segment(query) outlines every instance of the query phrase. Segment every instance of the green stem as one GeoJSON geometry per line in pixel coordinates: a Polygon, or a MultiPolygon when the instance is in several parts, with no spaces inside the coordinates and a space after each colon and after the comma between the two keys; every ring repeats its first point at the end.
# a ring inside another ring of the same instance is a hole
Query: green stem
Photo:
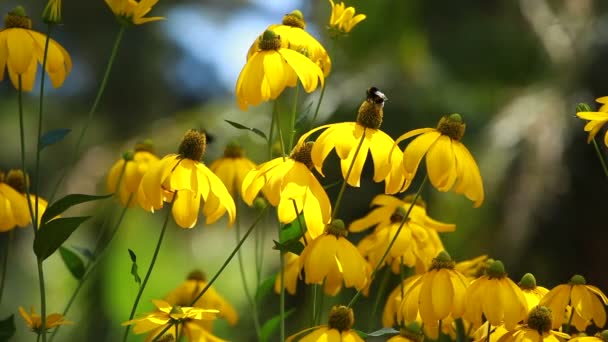
{"type": "Polygon", "coordinates": [[[107,64],[106,69],[95,99],[88,113],[87,119],[81,131],[69,162],[64,168],[60,177],[54,187],[48,202],[52,202],[67,173],[68,167],[74,164],[77,158],[78,154],[80,148],[89,126],[96,111],[106,87],[113,64],[124,32],[127,26],[122,24],[116,38],[107,64]]]}
{"type": "Polygon", "coordinates": [[[369,321],[369,330],[372,330],[375,324],[375,320],[377,311],[380,305],[380,303],[383,298],[387,288],[390,274],[390,269],[386,268],[383,273],[382,278],[375,301],[374,300],[374,305],[372,309],[371,319],[369,321]]]}
{"type": "Polygon", "coordinates": [[[290,128],[289,126],[290,132],[289,149],[287,150],[291,151],[293,147],[293,144],[295,136],[296,128],[295,130],[295,125],[297,114],[297,107],[299,91],[299,87],[297,83],[295,89],[294,100],[292,110],[290,118],[290,128]]]}
{"type": "Polygon", "coordinates": [[[45,290],[44,275],[42,263],[43,261],[37,258],[37,265],[39,281],[40,292],[41,302],[41,328],[42,342],[46,342],[47,333],[46,324],[46,297],[45,290]]]}
{"type": "Polygon", "coordinates": [[[273,108],[273,116],[275,116],[275,120],[277,127],[277,131],[279,136],[283,160],[285,160],[286,154],[285,144],[282,132],[280,121],[280,116],[278,112],[278,100],[275,100],[273,108]]]}
{"type": "Polygon", "coordinates": [[[5,247],[1,250],[3,250],[2,257],[2,274],[0,278],[0,304],[2,301],[2,296],[5,284],[6,277],[8,264],[9,249],[10,245],[10,241],[12,238],[12,230],[5,234],[1,234],[2,238],[6,243],[5,247]],[[6,236],[6,238],[3,237],[6,236]]]}
{"type": "Polygon", "coordinates": [[[315,124],[314,123],[317,118],[319,112],[320,106],[323,100],[325,92],[327,81],[327,79],[325,79],[325,82],[322,87],[319,100],[317,104],[315,112],[311,121],[311,126],[315,124]]]}
{"type": "Polygon", "coordinates": [[[456,332],[456,342],[466,342],[466,338],[465,331],[464,323],[462,318],[459,318],[454,321],[455,322],[456,332]]]}
{"type": "MultiPolygon", "coordinates": [[[[285,341],[285,291],[284,272],[285,268],[284,261],[284,256],[283,252],[279,249],[280,261],[280,268],[281,270],[280,275],[280,281],[279,285],[280,291],[280,315],[279,313],[280,321],[280,341],[285,341]]],[[[280,237],[281,224],[277,219],[278,235],[280,237]]]]}
{"type": "Polygon", "coordinates": [[[487,332],[486,342],[490,342],[490,336],[492,332],[491,329],[491,325],[489,321],[486,323],[488,323],[488,327],[487,332]]]}
{"type": "Polygon", "coordinates": [[[301,234],[304,241],[304,246],[307,246],[308,243],[305,235],[304,226],[304,222],[302,222],[302,219],[300,215],[299,214],[297,205],[295,200],[292,199],[293,206],[294,208],[295,214],[297,218],[301,234]]]}
{"type": "Polygon", "coordinates": [[[364,140],[367,128],[364,128],[363,132],[358,145],[356,149],[352,160],[348,170],[338,194],[334,207],[332,214],[331,221],[333,221],[337,216],[338,210],[340,207],[347,183],[355,164],[357,158],[364,140]]]}
{"type": "MultiPolygon", "coordinates": [[[[414,197],[395,234],[384,253],[375,267],[369,279],[374,279],[374,278],[390,251],[401,231],[403,227],[407,221],[412,210],[415,204],[420,196],[425,185],[428,179],[428,173],[424,178],[417,191],[414,197]]],[[[361,290],[358,290],[347,306],[351,308],[361,295],[361,290]]]]}
{"type": "Polygon", "coordinates": [[[273,114],[271,115],[271,119],[269,132],[267,144],[268,144],[268,160],[269,160],[273,159],[273,155],[272,150],[275,124],[275,115],[277,103],[276,100],[273,104],[273,114]]]}
{"type": "Polygon", "coordinates": [[[317,305],[319,285],[315,283],[314,285],[313,283],[313,294],[312,317],[311,326],[314,326],[315,324],[316,315],[317,309],[317,305]]]}
{"type": "Polygon", "coordinates": [[[571,312],[569,316],[568,322],[564,330],[564,333],[569,334],[572,327],[572,322],[574,314],[574,309],[571,305],[571,312]]]}
{"type": "Polygon", "coordinates": [[[608,167],[600,149],[594,137],[592,141],[593,141],[593,143],[596,153],[601,164],[604,172],[604,174],[608,179],[608,167]]]}
{"type": "MultiPolygon", "coordinates": [[[[319,307],[318,308],[314,322],[314,326],[316,326],[320,324],[320,320],[323,312],[323,310],[325,295],[323,291],[319,291],[319,299],[317,307],[319,307]]],[[[316,284],[320,290],[323,285],[319,284],[318,284],[316,284]]]]}
{"type": "MultiPolygon", "coordinates": [[[[170,202],[170,206],[167,210],[167,213],[154,252],[149,266],[144,279],[139,289],[134,303],[129,317],[129,320],[133,319],[140,299],[146,286],[155,264],[163,239],[169,220],[175,200],[178,195],[177,193],[174,193],[172,201],[170,202]]],[[[123,338],[123,342],[126,342],[130,329],[130,324],[125,328],[125,332],[123,338]]]]}

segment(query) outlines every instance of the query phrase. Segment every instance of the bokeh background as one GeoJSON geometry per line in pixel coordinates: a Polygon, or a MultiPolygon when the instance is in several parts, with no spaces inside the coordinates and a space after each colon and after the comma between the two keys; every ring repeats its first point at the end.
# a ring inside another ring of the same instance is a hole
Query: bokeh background
{"type": "MultiPolygon", "coordinates": [[[[526,272],[534,272],[540,284],[550,288],[569,279],[575,272],[584,275],[589,282],[608,292],[608,239],[607,182],[592,146],[587,144],[583,121],[574,117],[577,102],[592,103],[596,97],[607,95],[605,60],[608,56],[608,3],[600,0],[422,1],[347,1],[368,17],[346,38],[331,42],[325,29],[330,13],[330,2],[293,0],[275,1],[161,0],[150,14],[167,17],[165,21],[129,28],[125,33],[108,86],[76,162],[59,193],[105,194],[105,175],[112,164],[139,139],[152,138],[160,155],[174,152],[186,128],[203,128],[213,137],[204,160],[208,163],[221,156],[225,144],[235,139],[245,146],[249,157],[259,163],[266,159],[264,140],[224,123],[226,118],[267,132],[272,106],[266,103],[244,112],[237,108],[233,88],[251,42],[270,24],[279,22],[285,13],[301,8],[308,23],[307,29],[327,47],[334,62],[317,124],[352,120],[368,86],[378,86],[388,97],[382,129],[394,138],[413,128],[434,127],[441,115],[458,112],[464,116],[468,127],[463,140],[479,163],[487,197],[482,207],[474,210],[465,197],[428,188],[424,194],[431,217],[458,224],[456,232],[442,235],[446,248],[457,261],[485,254],[503,260],[511,277],[516,281],[526,272]]],[[[45,150],[42,157],[41,195],[48,195],[68,161],[98,87],[119,27],[103,0],[63,2],[63,25],[56,28],[53,36],[70,52],[75,65],[63,87],[46,91],[44,129],[70,128],[74,131],[62,142],[45,150]]],[[[127,319],[137,287],[132,278],[128,247],[136,252],[142,277],[160,230],[162,215],[132,209],[104,257],[101,266],[84,288],[67,318],[77,323],[61,329],[57,341],[116,341],[122,334],[121,322],[127,319]]],[[[212,276],[236,244],[235,233],[224,221],[186,231],[172,224],[138,312],[151,310],[150,299],[160,298],[184,280],[188,272],[197,268],[212,276]]],[[[10,248],[7,282],[0,308],[0,319],[16,313],[19,305],[40,307],[31,229],[18,229],[11,236],[0,234],[0,248],[10,248]]],[[[8,80],[0,82],[0,169],[20,168],[17,105],[17,94],[8,80]]],[[[237,330],[220,321],[215,323],[217,336],[236,341],[256,340],[235,259],[214,286],[242,313],[237,330]]],[[[68,246],[92,249],[106,218],[115,219],[119,210],[114,200],[79,207],[71,213],[96,215],[67,241],[68,246]]],[[[77,283],[56,254],[45,262],[49,311],[61,312],[77,283]]],[[[341,216],[348,222],[365,214],[372,196],[381,192],[384,185],[363,181],[360,189],[347,188],[341,216]]],[[[311,292],[300,285],[297,296],[287,296],[287,306],[297,308],[288,319],[288,334],[306,327],[310,314],[311,292]]],[[[264,279],[278,271],[278,253],[271,248],[277,230],[273,219],[259,227],[265,240],[264,279]]],[[[28,165],[32,169],[38,90],[25,95],[28,165]]],[[[45,30],[39,18],[44,1],[0,0],[1,14],[23,4],[40,32],[45,30]]],[[[367,332],[379,326],[379,314],[371,315],[374,297],[359,301],[356,327],[367,332]]],[[[278,296],[272,294],[263,299],[262,321],[278,314],[278,296]]],[[[245,244],[245,268],[250,286],[254,288],[253,243],[245,244]]],[[[33,336],[16,315],[17,333],[12,341],[32,341],[33,336]]],[[[320,91],[301,99],[301,114],[309,115],[320,91]]],[[[325,183],[339,180],[336,159],[328,160],[325,183]]],[[[325,300],[324,305],[348,301],[355,292],[348,288],[339,297],[325,300]]],[[[253,210],[242,209],[245,224],[255,215],[253,210]]],[[[293,92],[286,92],[285,107],[292,102],[293,92]]],[[[371,179],[371,163],[363,174],[371,179]]],[[[130,341],[143,340],[132,334],[130,341]]]]}

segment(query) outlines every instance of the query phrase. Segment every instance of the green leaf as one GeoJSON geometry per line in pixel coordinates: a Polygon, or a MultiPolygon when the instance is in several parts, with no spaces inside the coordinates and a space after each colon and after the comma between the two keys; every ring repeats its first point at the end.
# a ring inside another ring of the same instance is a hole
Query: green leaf
{"type": "Polygon", "coordinates": [[[70,194],[58,200],[52,204],[48,206],[43,215],[41,220],[42,224],[48,222],[68,209],[73,206],[79,204],[91,201],[99,200],[107,198],[112,196],[112,194],[98,196],[94,195],[76,194],[70,194]]]}
{"type": "Polygon", "coordinates": [[[70,247],[84,256],[90,261],[90,260],[94,260],[96,257],[92,251],[90,249],[83,247],[76,246],[72,245],[70,247]]]}
{"type": "Polygon", "coordinates": [[[132,261],[131,274],[134,278],[134,280],[141,288],[141,279],[138,273],[138,266],[136,262],[136,254],[130,249],[128,249],[131,261],[132,261]]]}
{"type": "Polygon", "coordinates": [[[3,320],[0,320],[0,342],[10,341],[9,340],[14,334],[16,330],[16,329],[14,321],[14,315],[10,315],[9,317],[3,320]]]}
{"type": "Polygon", "coordinates": [[[78,217],[58,218],[42,224],[34,240],[34,251],[40,260],[44,260],[54,253],[84,221],[88,220],[92,216],[88,216],[84,217],[78,217]]]}
{"type": "Polygon", "coordinates": [[[62,129],[57,129],[49,131],[42,135],[40,139],[40,143],[38,149],[41,150],[48,146],[52,145],[62,140],[71,130],[72,129],[60,128],[62,129]]]}
{"type": "Polygon", "coordinates": [[[263,281],[256,290],[255,297],[256,302],[259,302],[266,296],[271,292],[274,287],[274,284],[276,280],[277,274],[274,274],[268,278],[263,281]]]}
{"type": "Polygon", "coordinates": [[[274,244],[273,249],[281,251],[283,253],[291,252],[299,256],[304,248],[304,246],[300,241],[296,240],[291,240],[285,243],[281,243],[275,240],[273,240],[274,244]]]}
{"type": "Polygon", "coordinates": [[[264,132],[256,128],[252,128],[248,127],[236,122],[228,120],[223,120],[225,121],[234,127],[241,130],[248,130],[254,133],[262,138],[267,141],[268,139],[264,132]]]}
{"type": "Polygon", "coordinates": [[[355,331],[363,338],[370,337],[377,337],[387,335],[393,335],[401,333],[399,331],[394,329],[395,328],[383,328],[376,331],[369,333],[365,333],[358,330],[355,331]]]}
{"type": "Polygon", "coordinates": [[[82,259],[75,253],[68,249],[64,247],[59,247],[59,251],[62,259],[64,263],[68,269],[76,279],[81,279],[86,271],[84,263],[82,259]]]}
{"type": "MultiPolygon", "coordinates": [[[[279,328],[281,320],[281,315],[276,315],[264,323],[261,328],[260,337],[260,341],[264,342],[269,341],[274,332],[279,328]]],[[[284,316],[285,319],[291,315],[296,309],[292,309],[284,313],[286,314],[284,316]]]]}
{"type": "Polygon", "coordinates": [[[283,226],[280,231],[279,240],[280,243],[286,243],[292,240],[299,240],[303,236],[303,232],[307,230],[306,229],[304,219],[302,213],[293,221],[283,226]],[[299,224],[301,223],[305,226],[303,227],[299,224]]]}

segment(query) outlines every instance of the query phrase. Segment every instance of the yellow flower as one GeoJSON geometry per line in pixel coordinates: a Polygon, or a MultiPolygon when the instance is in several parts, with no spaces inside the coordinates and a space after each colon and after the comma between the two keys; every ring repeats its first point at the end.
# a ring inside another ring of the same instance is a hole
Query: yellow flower
{"type": "MultiPolygon", "coordinates": [[[[304,20],[302,12],[298,10],[295,10],[290,13],[285,15],[281,24],[275,24],[271,25],[266,29],[272,31],[277,35],[281,37],[281,48],[291,49],[304,55],[317,64],[322,70],[325,77],[328,76],[331,70],[331,60],[325,49],[315,38],[305,31],[306,24],[304,20]]],[[[247,59],[250,59],[256,52],[260,51],[259,44],[261,36],[252,44],[248,52],[247,59]]]]}
{"type": "Polygon", "coordinates": [[[425,155],[428,175],[432,185],[440,191],[445,192],[453,188],[456,193],[461,193],[474,202],[474,207],[478,207],[483,203],[484,197],[483,185],[478,166],[473,157],[465,146],[460,140],[464,134],[465,126],[459,114],[452,114],[441,119],[436,129],[432,128],[425,128],[413,130],[404,134],[396,140],[396,144],[406,139],[419,135],[416,139],[409,143],[403,154],[403,170],[406,183],[402,191],[408,188],[414,178],[420,162],[425,155]]]}
{"type": "Polygon", "coordinates": [[[570,339],[569,335],[559,332],[551,330],[551,310],[543,306],[535,306],[529,313],[525,324],[517,326],[514,330],[507,332],[498,339],[498,342],[559,342],[570,339]]]}
{"type": "Polygon", "coordinates": [[[204,133],[193,130],[189,130],[186,134],[179,147],[179,154],[170,154],[166,156],[159,162],[153,164],[143,176],[138,189],[137,198],[141,207],[148,211],[153,212],[163,207],[163,202],[172,202],[172,213],[177,224],[183,228],[193,228],[197,222],[200,206],[206,218],[206,224],[210,224],[216,221],[227,212],[229,217],[229,222],[233,224],[236,213],[235,202],[221,180],[200,161],[205,149],[206,139],[204,133]]]}
{"type": "Polygon", "coordinates": [[[378,182],[385,181],[385,193],[394,193],[400,190],[403,184],[403,176],[398,172],[400,160],[399,152],[390,153],[394,145],[394,140],[384,132],[379,129],[383,118],[383,107],[387,97],[375,87],[367,89],[367,96],[359,108],[356,122],[346,122],[326,125],[318,127],[306,133],[300,138],[299,143],[304,142],[312,134],[320,130],[325,130],[316,140],[312,152],[312,161],[318,172],[322,174],[323,162],[335,147],[336,152],[341,160],[341,168],[343,176],[351,186],[359,187],[361,175],[368,153],[371,153],[374,165],[374,174],[373,181],[378,182]],[[351,164],[353,164],[351,172],[347,177],[351,164]]]}
{"type": "MultiPolygon", "coordinates": [[[[433,258],[444,249],[443,245],[436,232],[447,232],[455,230],[455,225],[437,221],[427,216],[424,202],[420,200],[413,207],[408,218],[405,222],[390,251],[384,260],[384,264],[391,265],[394,273],[399,273],[402,259],[404,265],[415,268],[420,273],[425,272],[429,267],[433,258]]],[[[371,206],[378,205],[368,215],[352,222],[349,228],[350,232],[359,232],[375,225],[375,229],[373,233],[365,237],[359,242],[358,249],[370,262],[372,266],[377,265],[395,236],[411,204],[411,200],[401,200],[395,197],[386,195],[378,195],[371,202],[371,206]]]]}
{"type": "Polygon", "coordinates": [[[274,100],[281,94],[286,87],[295,87],[299,78],[305,91],[309,93],[317,88],[319,81],[324,84],[323,72],[318,65],[307,57],[295,51],[282,47],[282,38],[271,30],[266,30],[259,39],[258,45],[259,49],[249,58],[240,73],[235,89],[237,103],[242,110],[246,110],[249,105],[258,105],[263,101],[274,100]]]}
{"type": "Polygon", "coordinates": [[[439,328],[439,322],[445,319],[449,316],[454,319],[460,318],[464,314],[465,308],[465,298],[468,281],[464,275],[454,270],[455,263],[445,251],[442,251],[433,261],[432,265],[429,271],[419,276],[417,280],[404,295],[401,306],[401,312],[405,321],[410,322],[415,320],[419,314],[425,327],[429,327],[434,330],[439,328]]]}
{"type": "Polygon", "coordinates": [[[330,311],[328,319],[328,324],[310,328],[291,336],[285,341],[289,342],[309,331],[314,329],[314,331],[299,339],[300,342],[365,342],[352,328],[354,321],[354,314],[352,309],[342,305],[335,305],[330,311]]]}
{"type": "Polygon", "coordinates": [[[487,274],[472,282],[468,288],[465,300],[465,318],[478,327],[482,322],[482,315],[486,317],[490,324],[494,326],[498,326],[504,323],[507,330],[511,330],[521,321],[525,319],[528,309],[526,300],[521,290],[512,280],[507,277],[504,267],[501,261],[496,260],[486,268],[487,274]]]}
{"type": "MultiPolygon", "coordinates": [[[[196,270],[190,273],[185,281],[165,296],[164,300],[171,305],[186,306],[191,306],[201,308],[213,309],[218,311],[218,317],[226,320],[231,325],[237,325],[239,317],[235,309],[225,298],[221,296],[213,286],[209,287],[203,296],[192,305],[193,301],[198,295],[208,284],[204,275],[201,271],[196,270]]],[[[212,321],[202,321],[198,323],[208,331],[212,331],[212,321]]]]}
{"type": "MultiPolygon", "coordinates": [[[[41,327],[42,323],[41,316],[35,313],[33,305],[30,310],[30,314],[29,315],[21,305],[19,311],[24,320],[26,324],[30,329],[38,334],[42,334],[41,327]]],[[[58,313],[52,313],[46,317],[46,329],[47,331],[55,327],[62,325],[66,325],[73,324],[73,322],[65,320],[64,316],[58,313]]]]}
{"type": "Polygon", "coordinates": [[[553,329],[557,329],[565,322],[567,306],[570,305],[574,310],[573,318],[572,322],[579,331],[584,331],[586,327],[593,321],[594,325],[602,329],[606,323],[606,316],[605,305],[608,305],[608,299],[604,293],[598,288],[594,286],[586,284],[585,278],[579,275],[574,275],[570,280],[568,284],[559,285],[550,290],[541,300],[539,305],[548,307],[553,313],[553,329]]]}
{"type": "Polygon", "coordinates": [[[319,236],[313,240],[309,241],[300,255],[300,270],[303,266],[305,274],[305,282],[308,284],[324,284],[324,291],[327,295],[334,296],[341,290],[343,280],[346,287],[353,287],[359,290],[363,290],[369,285],[370,281],[371,267],[365,260],[354,245],[346,238],[347,232],[341,220],[334,220],[331,225],[328,225],[325,234],[319,236]]]}
{"type": "Polygon", "coordinates": [[[42,17],[44,22],[48,24],[57,24],[62,21],[61,12],[61,0],[49,0],[43,12],[42,17]]]}
{"type": "MultiPolygon", "coordinates": [[[[25,227],[31,223],[31,218],[26,198],[17,190],[8,183],[4,173],[0,170],[0,232],[3,232],[11,230],[16,226],[25,227]]],[[[8,171],[13,173],[14,170],[8,171]]]]}
{"type": "MultiPolygon", "coordinates": [[[[608,96],[604,96],[596,99],[596,102],[601,103],[602,105],[597,112],[592,111],[588,110],[588,105],[585,111],[578,111],[576,115],[580,118],[589,121],[584,127],[584,131],[589,133],[587,141],[589,143],[591,142],[599,131],[608,121],[608,96]]],[[[608,145],[608,131],[604,137],[604,142],[607,147],[608,145]]]]}
{"type": "Polygon", "coordinates": [[[140,182],[143,176],[148,170],[152,164],[158,162],[158,158],[153,152],[152,146],[150,142],[146,142],[136,145],[135,151],[130,151],[124,154],[122,158],[115,163],[110,169],[108,175],[106,184],[108,191],[115,193],[118,197],[122,205],[131,207],[136,203],[132,197],[137,192],[140,182]]]}
{"type": "Polygon", "coordinates": [[[471,280],[472,280],[482,275],[487,265],[488,257],[487,255],[482,255],[472,259],[466,260],[456,263],[455,269],[464,275],[471,280]]]}
{"type": "Polygon", "coordinates": [[[177,335],[185,335],[187,340],[191,342],[208,341],[223,341],[212,335],[196,323],[203,320],[212,320],[216,318],[217,310],[192,307],[183,307],[176,305],[174,306],[165,301],[159,300],[152,300],[157,309],[139,318],[127,321],[122,323],[123,326],[130,325],[134,325],[133,332],[137,334],[149,333],[145,341],[147,342],[151,341],[166,328],[170,325],[176,326],[182,329],[177,335]]]}
{"type": "Polygon", "coordinates": [[[527,302],[528,308],[532,308],[539,305],[540,300],[550,291],[542,286],[537,286],[535,278],[531,273],[526,273],[522,278],[518,284],[522,291],[527,302]]]}
{"type": "Polygon", "coordinates": [[[600,333],[598,333],[594,336],[586,336],[576,337],[569,340],[571,342],[607,342],[608,340],[608,330],[604,330],[600,333]]]}
{"type": "Polygon", "coordinates": [[[332,0],[329,0],[332,7],[332,10],[329,22],[329,27],[331,31],[335,32],[335,34],[342,33],[340,34],[348,33],[360,22],[364,20],[367,17],[363,14],[359,14],[355,15],[355,7],[345,7],[345,3],[341,2],[336,5],[332,0]]]}
{"type": "MultiPolygon", "coordinates": [[[[389,295],[388,297],[383,311],[382,320],[383,327],[391,327],[403,324],[403,316],[400,311],[403,295],[409,292],[412,286],[419,280],[419,276],[411,276],[402,281],[389,295]]],[[[421,320],[417,316],[416,321],[421,320]]]]}
{"type": "Polygon", "coordinates": [[[163,17],[144,17],[150,12],[152,8],[159,0],[105,0],[106,3],[117,18],[120,23],[140,25],[148,22],[166,19],[163,17]]]}
{"type": "MultiPolygon", "coordinates": [[[[300,276],[301,269],[299,256],[291,252],[287,252],[284,256],[285,261],[284,264],[284,268],[280,272],[284,273],[283,282],[284,282],[284,286],[287,292],[292,295],[296,295],[297,281],[300,276]]],[[[281,273],[279,273],[275,279],[274,290],[277,294],[281,292],[281,273]]]]}
{"type": "Polygon", "coordinates": [[[256,167],[255,163],[254,163],[243,155],[243,151],[241,147],[234,144],[230,144],[225,148],[223,157],[213,162],[209,167],[222,181],[234,199],[238,190],[242,198],[243,197],[242,186],[243,181],[249,171],[256,167]]]}
{"type": "Polygon", "coordinates": [[[262,164],[251,170],[245,178],[242,186],[243,200],[250,206],[261,190],[271,205],[276,206],[280,222],[287,223],[293,222],[302,211],[308,232],[314,238],[322,234],[327,223],[329,223],[331,211],[331,205],[326,192],[310,170],[312,166],[310,160],[310,152],[312,148],[312,143],[296,145],[289,158],[280,157],[262,164]]]}
{"type": "MultiPolygon", "coordinates": [[[[31,30],[31,20],[25,15],[22,7],[18,7],[5,17],[5,28],[0,31],[0,81],[4,79],[4,68],[8,69],[9,76],[14,87],[26,91],[31,91],[34,85],[38,63],[42,64],[44,55],[46,36],[38,32],[31,30]]],[[[71,58],[67,51],[58,43],[50,38],[48,46],[47,58],[45,70],[55,88],[62,85],[66,77],[70,73],[72,66],[71,58]]]]}

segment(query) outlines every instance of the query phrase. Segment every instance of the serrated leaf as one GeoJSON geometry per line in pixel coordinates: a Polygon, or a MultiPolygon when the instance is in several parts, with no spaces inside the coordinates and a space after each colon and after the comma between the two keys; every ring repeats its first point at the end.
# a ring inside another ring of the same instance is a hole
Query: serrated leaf
{"type": "Polygon", "coordinates": [[[299,240],[303,236],[303,232],[307,230],[306,229],[304,219],[302,213],[293,221],[283,226],[280,231],[279,238],[279,243],[286,243],[292,240],[299,240]],[[301,224],[305,226],[303,228],[301,224]]]}
{"type": "Polygon", "coordinates": [[[399,331],[394,329],[395,328],[383,328],[376,331],[369,333],[365,333],[358,330],[355,331],[363,338],[368,337],[377,337],[387,335],[393,335],[401,333],[399,331]]]}
{"type": "Polygon", "coordinates": [[[84,221],[88,220],[92,216],[88,216],[84,217],[78,217],[58,218],[42,224],[34,240],[34,251],[40,260],[44,260],[54,253],[84,221]]]}
{"type": "MultiPolygon", "coordinates": [[[[269,341],[272,334],[279,328],[281,320],[281,315],[276,315],[265,322],[261,328],[260,335],[260,341],[264,342],[269,341]]],[[[292,309],[285,312],[284,317],[285,319],[291,315],[296,309],[292,309]]]]}
{"type": "Polygon", "coordinates": [[[223,120],[225,121],[234,127],[238,129],[244,130],[248,130],[254,133],[262,138],[267,141],[268,140],[267,137],[264,132],[256,128],[252,128],[248,127],[236,122],[228,120],[223,120]]]}
{"type": "Polygon", "coordinates": [[[270,277],[264,280],[259,286],[256,290],[255,297],[255,301],[259,302],[273,290],[274,284],[276,280],[277,274],[275,274],[270,277]]]}
{"type": "Polygon", "coordinates": [[[81,279],[83,276],[86,270],[84,263],[80,257],[75,253],[68,249],[64,247],[59,247],[59,251],[62,259],[64,263],[72,275],[77,279],[81,279]]]}
{"type": "Polygon", "coordinates": [[[291,240],[284,243],[280,243],[275,240],[273,240],[274,244],[273,249],[278,250],[284,253],[290,252],[297,255],[300,255],[304,248],[304,246],[300,241],[296,240],[291,240]]]}
{"type": "Polygon", "coordinates": [[[71,130],[72,129],[60,128],[62,129],[57,129],[49,131],[42,135],[40,139],[39,150],[41,150],[48,146],[52,145],[62,140],[71,130]]]}
{"type": "Polygon", "coordinates": [[[140,286],[141,286],[141,279],[138,273],[138,266],[136,262],[136,254],[130,249],[128,249],[131,261],[132,261],[131,274],[134,277],[134,281],[140,286]]]}
{"type": "Polygon", "coordinates": [[[71,207],[75,205],[87,202],[104,199],[112,196],[112,194],[104,195],[95,195],[75,194],[71,194],[59,199],[52,204],[48,206],[43,215],[41,220],[42,224],[48,222],[62,213],[71,207]]]}
{"type": "Polygon", "coordinates": [[[0,320],[0,342],[10,341],[9,340],[14,334],[16,330],[16,329],[14,321],[14,315],[10,315],[9,317],[3,320],[0,320]]]}

